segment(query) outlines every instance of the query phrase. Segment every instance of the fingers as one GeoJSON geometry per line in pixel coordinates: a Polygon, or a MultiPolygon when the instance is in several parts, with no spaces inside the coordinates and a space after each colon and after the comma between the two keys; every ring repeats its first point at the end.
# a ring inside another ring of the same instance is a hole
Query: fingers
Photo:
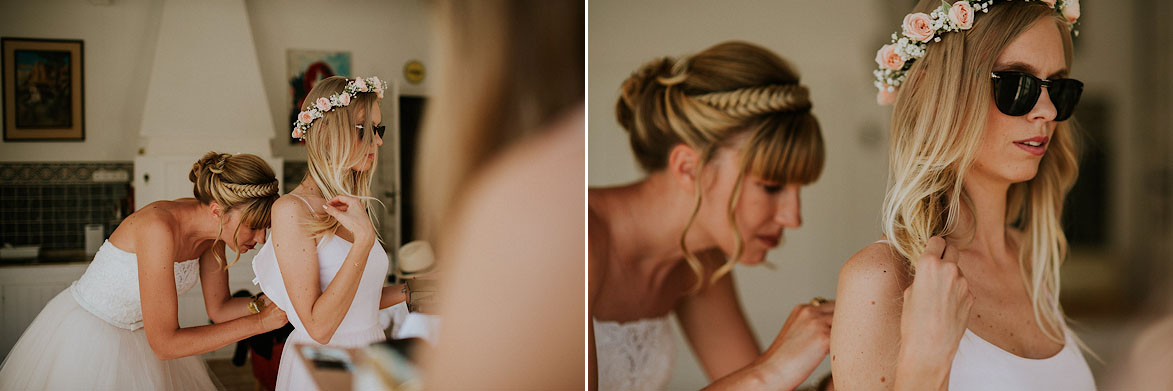
{"type": "Polygon", "coordinates": [[[931,256],[940,258],[943,257],[944,250],[946,249],[946,242],[942,237],[938,236],[932,236],[926,244],[926,247],[922,256],[931,256]]]}
{"type": "Polygon", "coordinates": [[[941,259],[944,261],[949,262],[956,264],[959,258],[959,252],[956,248],[956,246],[950,246],[946,245],[943,251],[941,259]]]}

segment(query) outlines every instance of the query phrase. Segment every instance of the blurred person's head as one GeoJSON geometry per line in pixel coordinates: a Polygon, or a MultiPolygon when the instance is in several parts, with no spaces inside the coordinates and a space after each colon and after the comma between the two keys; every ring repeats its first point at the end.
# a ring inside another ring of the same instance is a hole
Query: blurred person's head
{"type": "Polygon", "coordinates": [[[682,229],[681,247],[696,278],[695,290],[704,284],[702,265],[685,243],[684,236],[697,235],[721,249],[730,259],[711,279],[716,281],[737,263],[761,264],[769,250],[779,244],[784,230],[801,226],[799,188],[818,179],[824,164],[824,143],[818,122],[812,114],[807,88],[799,84],[799,75],[790,64],[768,49],[747,42],[725,42],[689,56],[659,58],[644,65],[624,81],[616,108],[617,119],[627,132],[636,160],[648,175],[668,175],[696,200],[688,223],[682,229]]]}
{"type": "MultiPolygon", "coordinates": [[[[278,183],[273,170],[263,159],[251,154],[239,154],[235,155],[213,152],[209,152],[194,163],[189,173],[189,179],[193,184],[193,195],[201,203],[208,206],[211,214],[220,221],[216,241],[224,241],[237,255],[236,259],[224,267],[230,267],[239,261],[240,254],[249,250],[258,243],[264,243],[265,230],[271,226],[270,213],[272,205],[278,198],[278,183]],[[226,233],[225,227],[230,227],[226,233]]],[[[214,252],[217,262],[224,264],[218,252],[214,252]]]]}
{"type": "Polygon", "coordinates": [[[580,105],[584,95],[584,9],[582,1],[517,0],[513,1],[448,0],[438,2],[436,9],[439,20],[440,71],[437,79],[438,91],[428,109],[420,147],[420,162],[417,172],[419,195],[419,232],[424,239],[435,235],[455,205],[461,203],[463,192],[487,163],[518,142],[551,129],[548,125],[560,115],[580,105]]]}
{"type": "MultiPolygon", "coordinates": [[[[307,111],[300,114],[299,123],[308,123],[308,127],[299,133],[299,129],[295,129],[295,137],[299,136],[305,140],[308,167],[307,174],[324,198],[328,200],[340,195],[354,196],[363,200],[369,217],[374,223],[377,219],[373,206],[378,200],[371,196],[371,183],[377,166],[379,154],[377,148],[383,144],[382,136],[375,130],[384,123],[380,105],[382,88],[378,78],[364,79],[350,79],[339,76],[332,76],[316,83],[304,100],[307,111]],[[351,95],[345,91],[349,83],[362,90],[351,95]],[[306,113],[317,106],[321,117],[314,118],[306,113]],[[338,105],[331,104],[331,99],[344,99],[346,104],[338,105]],[[377,89],[371,85],[380,85],[377,89]]],[[[341,224],[328,214],[317,214],[315,219],[306,223],[312,234],[318,236],[335,230],[341,224]]]]}
{"type": "MultiPolygon", "coordinates": [[[[1059,267],[1067,252],[1067,242],[1060,224],[1063,200],[1077,177],[1077,148],[1072,126],[1059,115],[1053,96],[1055,85],[1042,88],[1036,102],[1020,102],[1019,113],[1007,114],[996,102],[1013,101],[1014,95],[996,97],[996,73],[1017,72],[1045,80],[1066,78],[1072,63],[1072,40],[1068,19],[1046,2],[998,1],[988,8],[988,13],[974,12],[969,30],[941,33],[926,45],[923,56],[905,67],[906,75],[896,94],[890,134],[890,184],[883,207],[883,230],[896,252],[905,259],[915,260],[932,236],[974,231],[972,226],[959,227],[963,207],[975,214],[967,188],[996,188],[1008,185],[1006,223],[1024,233],[1018,247],[1038,323],[1048,338],[1063,344],[1062,313],[1058,303],[1059,267]]],[[[912,12],[930,13],[942,4],[939,0],[922,0],[912,12]]],[[[1022,84],[1018,94],[1026,95],[1028,90],[1022,84]]]]}

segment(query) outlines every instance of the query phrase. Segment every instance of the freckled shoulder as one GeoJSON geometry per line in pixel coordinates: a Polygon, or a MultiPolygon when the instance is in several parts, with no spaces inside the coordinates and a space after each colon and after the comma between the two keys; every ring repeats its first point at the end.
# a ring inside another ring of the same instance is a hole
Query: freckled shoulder
{"type": "Polygon", "coordinates": [[[280,222],[287,222],[291,220],[306,218],[311,216],[310,206],[304,201],[296,196],[289,194],[284,194],[272,206],[271,216],[275,226],[280,222]]]}
{"type": "Polygon", "coordinates": [[[886,243],[874,243],[865,247],[848,259],[840,270],[839,277],[839,288],[856,287],[869,291],[888,291],[892,288],[898,288],[897,292],[902,294],[904,288],[911,283],[908,263],[886,243]]]}

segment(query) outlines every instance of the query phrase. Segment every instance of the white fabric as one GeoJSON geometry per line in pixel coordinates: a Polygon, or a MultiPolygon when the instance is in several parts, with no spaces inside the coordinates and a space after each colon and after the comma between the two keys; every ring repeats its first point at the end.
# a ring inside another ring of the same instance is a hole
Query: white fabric
{"type": "Polygon", "coordinates": [[[1041,359],[1028,359],[1010,353],[986,341],[967,329],[962,337],[953,361],[950,376],[950,391],[993,390],[1010,391],[1057,390],[1074,391],[1095,390],[1096,386],[1091,371],[1073,338],[1070,330],[1066,331],[1067,337],[1063,349],[1052,357],[1041,359]]]}
{"type": "MultiPolygon", "coordinates": [[[[0,390],[202,390],[217,389],[198,355],[163,361],[158,359],[148,343],[142,325],[142,313],[138,286],[137,257],[105,241],[81,278],[49,302],[25,331],[8,355],[0,369],[0,390]]],[[[198,259],[175,263],[174,271],[177,294],[182,294],[192,288],[198,280],[198,259]]]]}
{"type": "Polygon", "coordinates": [[[628,391],[655,390],[664,390],[669,382],[674,364],[675,353],[674,338],[668,315],[663,317],[641,319],[631,322],[593,321],[598,369],[598,384],[601,391],[619,390],[628,391]]]}
{"type": "MultiPolygon", "coordinates": [[[[294,350],[294,344],[309,344],[321,346],[308,335],[287,294],[273,246],[271,237],[252,260],[257,283],[274,304],[286,312],[287,318],[295,328],[288,338],[282,354],[276,386],[277,390],[318,390],[299,356],[294,350]]],[[[387,255],[376,242],[369,251],[368,259],[355,295],[348,311],[327,345],[334,347],[363,347],[385,339],[384,329],[380,324],[379,305],[383,283],[386,279],[389,263],[387,255]]],[[[320,287],[324,292],[342,266],[353,266],[343,264],[353,244],[332,234],[320,240],[316,250],[319,266],[320,287]]]]}

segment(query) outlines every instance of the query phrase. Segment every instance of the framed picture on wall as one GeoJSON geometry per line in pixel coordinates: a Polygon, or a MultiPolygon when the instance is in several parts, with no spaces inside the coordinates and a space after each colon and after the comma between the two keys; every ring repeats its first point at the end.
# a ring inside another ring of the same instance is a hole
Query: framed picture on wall
{"type": "MultiPolygon", "coordinates": [[[[334,51],[287,49],[287,80],[291,91],[287,128],[291,130],[299,112],[304,108],[304,99],[308,93],[318,81],[333,76],[351,77],[351,53],[347,51],[334,51]]],[[[297,144],[301,140],[290,137],[290,144],[297,144]]]]}
{"type": "Polygon", "coordinates": [[[4,141],[81,141],[85,139],[83,40],[34,39],[5,37],[0,39],[0,60],[2,67],[2,88],[4,141]]]}

